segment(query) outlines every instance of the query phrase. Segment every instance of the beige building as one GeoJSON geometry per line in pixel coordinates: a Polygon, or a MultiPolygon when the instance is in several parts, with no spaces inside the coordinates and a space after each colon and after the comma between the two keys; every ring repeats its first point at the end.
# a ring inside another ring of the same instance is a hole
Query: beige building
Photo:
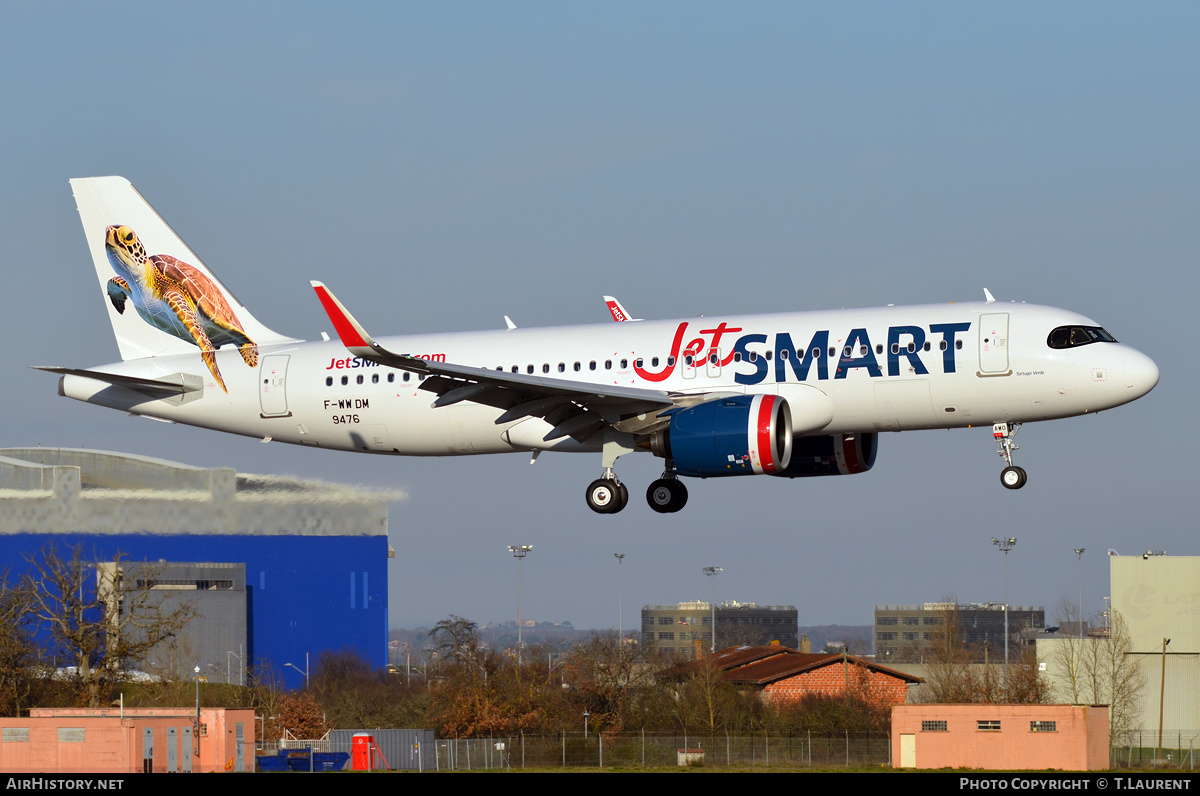
{"type": "Polygon", "coordinates": [[[1051,683],[1056,701],[1111,704],[1114,746],[1156,746],[1161,697],[1164,747],[1188,748],[1192,738],[1200,728],[1200,557],[1149,555],[1110,556],[1111,612],[1106,624],[1081,640],[1068,634],[1056,639],[1038,639],[1038,660],[1051,683]]]}
{"type": "Polygon", "coordinates": [[[969,705],[907,704],[892,707],[892,754],[898,768],[977,768],[999,770],[1102,770],[1109,767],[1108,711],[1103,706],[973,704],[969,705]]]}

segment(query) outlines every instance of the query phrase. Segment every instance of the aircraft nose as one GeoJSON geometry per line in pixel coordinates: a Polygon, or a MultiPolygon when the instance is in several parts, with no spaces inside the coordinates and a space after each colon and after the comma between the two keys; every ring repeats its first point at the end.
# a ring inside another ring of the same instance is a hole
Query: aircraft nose
{"type": "Polygon", "coordinates": [[[1149,392],[1157,385],[1160,375],[1158,367],[1151,358],[1137,351],[1131,351],[1125,366],[1125,385],[1128,390],[1134,393],[1133,398],[1141,397],[1149,392]]]}

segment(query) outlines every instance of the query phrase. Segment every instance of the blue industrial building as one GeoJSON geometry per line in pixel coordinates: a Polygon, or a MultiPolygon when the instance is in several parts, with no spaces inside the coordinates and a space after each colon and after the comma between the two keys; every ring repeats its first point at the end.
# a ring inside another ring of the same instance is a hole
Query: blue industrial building
{"type": "MultiPolygon", "coordinates": [[[[65,558],[78,546],[82,561],[104,563],[121,554],[126,562],[205,562],[244,565],[245,649],[216,650],[202,666],[225,675],[231,656],[243,657],[246,667],[269,660],[291,685],[302,685],[303,676],[283,664],[291,663],[302,669],[322,651],[354,648],[379,667],[387,664],[387,559],[392,555],[387,533],[388,494],[355,487],[283,477],[239,474],[229,468],[197,468],[156,459],[107,452],[36,448],[0,450],[0,564],[12,577],[29,569],[27,558],[51,542],[65,558]]],[[[189,585],[201,601],[208,586],[189,585]]],[[[200,616],[193,623],[217,621],[200,616]]]]}

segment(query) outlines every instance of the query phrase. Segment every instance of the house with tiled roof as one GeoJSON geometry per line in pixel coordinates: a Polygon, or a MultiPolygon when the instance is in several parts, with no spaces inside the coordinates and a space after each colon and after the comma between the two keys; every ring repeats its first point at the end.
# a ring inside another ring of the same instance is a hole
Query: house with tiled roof
{"type": "Polygon", "coordinates": [[[909,687],[922,683],[922,679],[852,655],[835,653],[804,653],[783,646],[743,647],[728,648],[676,667],[677,675],[685,677],[710,667],[715,667],[723,681],[758,690],[766,701],[778,705],[796,702],[809,695],[842,696],[848,692],[873,702],[890,705],[906,703],[909,687]]]}

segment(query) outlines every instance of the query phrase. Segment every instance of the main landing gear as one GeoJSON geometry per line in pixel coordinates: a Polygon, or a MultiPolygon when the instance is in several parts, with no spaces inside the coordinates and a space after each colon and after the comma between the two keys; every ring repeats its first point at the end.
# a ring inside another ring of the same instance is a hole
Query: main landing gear
{"type": "MultiPolygon", "coordinates": [[[[595,512],[603,514],[614,514],[619,512],[627,505],[629,498],[629,489],[615,477],[615,473],[610,469],[600,478],[588,485],[585,495],[588,506],[595,512]]],[[[666,471],[662,477],[652,482],[646,491],[646,498],[650,507],[657,513],[674,513],[679,511],[686,505],[688,498],[688,489],[672,472],[666,471]]]]}
{"type": "Polygon", "coordinates": [[[996,423],[993,427],[994,437],[1000,444],[999,455],[1005,459],[1007,466],[1002,470],[1001,477],[1002,484],[1005,488],[1013,490],[1019,489],[1024,486],[1027,481],[1027,475],[1025,469],[1012,465],[1012,452],[1019,449],[1014,441],[1015,436],[1021,425],[1018,421],[1011,423],[996,423]]]}
{"type": "Polygon", "coordinates": [[[622,510],[628,502],[629,496],[629,489],[616,478],[615,472],[610,468],[606,468],[603,476],[589,484],[585,495],[588,506],[597,513],[608,514],[616,513],[622,510]]]}
{"type": "Polygon", "coordinates": [[[688,492],[686,487],[671,471],[665,471],[662,477],[652,482],[647,490],[646,496],[648,504],[656,513],[674,513],[679,511],[687,504],[688,492]]]}

